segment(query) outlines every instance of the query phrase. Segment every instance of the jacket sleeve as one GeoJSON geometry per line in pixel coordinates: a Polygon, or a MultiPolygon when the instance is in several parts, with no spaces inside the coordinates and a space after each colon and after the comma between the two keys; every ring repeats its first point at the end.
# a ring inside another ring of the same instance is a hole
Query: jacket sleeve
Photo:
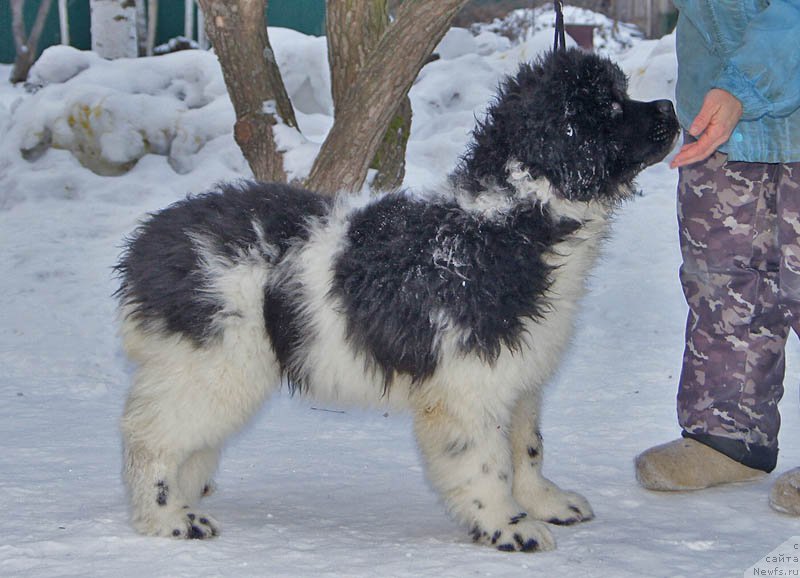
{"type": "Polygon", "coordinates": [[[743,106],[743,119],[755,119],[765,115],[780,117],[790,114],[800,106],[800,0],[772,0],[769,5],[751,20],[746,30],[742,43],[730,56],[712,86],[728,91],[739,99],[743,106]]]}

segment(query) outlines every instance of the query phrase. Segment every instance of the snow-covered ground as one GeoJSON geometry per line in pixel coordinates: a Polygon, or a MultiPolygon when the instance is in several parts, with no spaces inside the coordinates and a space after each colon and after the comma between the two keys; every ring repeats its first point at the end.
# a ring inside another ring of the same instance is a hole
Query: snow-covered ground
{"type": "MultiPolygon", "coordinates": [[[[153,59],[109,63],[58,48],[46,56],[36,73],[42,87],[35,95],[5,83],[10,67],[0,69],[0,344],[0,576],[188,576],[374,577],[553,576],[639,577],[648,576],[738,576],[800,530],[797,520],[771,512],[766,500],[772,477],[759,482],[684,494],[653,494],[636,486],[631,460],[639,451],[677,436],[674,401],[685,309],[677,279],[678,255],[674,209],[676,174],[663,163],[649,169],[638,179],[643,195],[621,209],[603,257],[592,278],[572,346],[547,394],[543,428],[547,450],[545,473],[563,486],[583,492],[595,507],[597,519],[577,527],[555,528],[558,550],[539,554],[508,554],[473,545],[466,531],[449,520],[426,484],[410,430],[409,416],[379,411],[332,412],[285,394],[276,397],[226,451],[208,509],[223,523],[223,536],[210,542],[141,538],[127,524],[117,424],[131,372],[116,337],[112,271],[122,240],[144,214],[218,181],[250,174],[231,136],[232,112],[212,55],[189,51],[153,59]],[[51,142],[63,147],[80,138],[84,149],[134,167],[120,176],[100,176],[83,167],[68,150],[47,147],[46,128],[51,142]]],[[[442,59],[425,67],[411,94],[415,115],[408,156],[407,186],[434,187],[453,166],[473,124],[501,75],[551,44],[548,29],[514,45],[489,30],[475,38],[456,29],[441,48],[442,59]]],[[[284,134],[291,174],[302,175],[331,122],[323,40],[274,29],[272,35],[305,135],[284,134]]],[[[671,97],[675,75],[674,37],[656,41],[635,40],[633,48],[615,54],[630,77],[634,97],[671,97]]],[[[800,464],[797,344],[791,341],[779,472],[800,464]]]]}

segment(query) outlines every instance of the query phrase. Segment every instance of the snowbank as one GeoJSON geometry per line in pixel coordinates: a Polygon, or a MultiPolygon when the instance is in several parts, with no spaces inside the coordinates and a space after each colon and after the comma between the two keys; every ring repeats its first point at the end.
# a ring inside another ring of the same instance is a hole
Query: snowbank
{"type": "Polygon", "coordinates": [[[125,173],[143,156],[149,153],[167,156],[174,169],[180,172],[191,167],[190,157],[211,140],[230,132],[234,116],[216,59],[210,52],[184,51],[157,57],[108,61],[67,46],[55,46],[47,49],[32,70],[29,85],[35,92],[30,98],[23,99],[14,110],[9,136],[25,159],[35,160],[50,147],[72,151],[83,165],[99,175],[115,175],[125,173]]]}
{"type": "MultiPolygon", "coordinates": [[[[50,148],[70,150],[84,166],[99,175],[118,175],[127,172],[146,154],[164,155],[176,173],[193,171],[197,160],[192,158],[211,141],[230,134],[235,118],[216,57],[210,52],[188,50],[149,58],[104,60],[91,53],[64,46],[55,46],[47,49],[32,69],[27,88],[35,94],[17,103],[9,129],[9,143],[15,143],[22,157],[34,161],[50,148]]],[[[284,73],[284,80],[297,110],[301,127],[309,127],[309,135],[323,138],[329,129],[332,110],[325,40],[282,29],[272,29],[277,60],[284,73]]]]}

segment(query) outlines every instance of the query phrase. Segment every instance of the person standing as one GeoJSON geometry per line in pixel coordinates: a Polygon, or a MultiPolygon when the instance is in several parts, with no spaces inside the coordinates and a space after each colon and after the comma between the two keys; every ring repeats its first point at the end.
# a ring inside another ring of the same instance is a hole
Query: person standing
{"type": "MultiPolygon", "coordinates": [[[[678,212],[682,261],[680,278],[689,308],[684,355],[677,399],[682,438],[644,451],[635,459],[636,480],[650,490],[696,490],[719,484],[758,479],[777,467],[779,419],[778,404],[783,394],[784,349],[790,328],[800,335],[800,0],[673,0],[680,13],[676,33],[678,68],[675,109],[686,134],[685,143],[671,164],[679,168],[678,212]]],[[[800,516],[800,467],[779,476],[770,493],[770,505],[779,511],[800,516]]]]}

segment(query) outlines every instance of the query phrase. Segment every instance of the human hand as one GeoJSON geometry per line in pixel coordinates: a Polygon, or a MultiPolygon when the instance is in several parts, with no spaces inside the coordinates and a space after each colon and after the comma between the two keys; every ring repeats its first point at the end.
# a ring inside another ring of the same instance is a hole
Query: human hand
{"type": "Polygon", "coordinates": [[[743,110],[741,102],[727,91],[715,88],[710,90],[706,95],[701,109],[689,129],[691,135],[698,139],[694,142],[684,145],[670,163],[671,168],[675,168],[698,162],[707,158],[721,145],[727,141],[741,118],[743,110]]]}

